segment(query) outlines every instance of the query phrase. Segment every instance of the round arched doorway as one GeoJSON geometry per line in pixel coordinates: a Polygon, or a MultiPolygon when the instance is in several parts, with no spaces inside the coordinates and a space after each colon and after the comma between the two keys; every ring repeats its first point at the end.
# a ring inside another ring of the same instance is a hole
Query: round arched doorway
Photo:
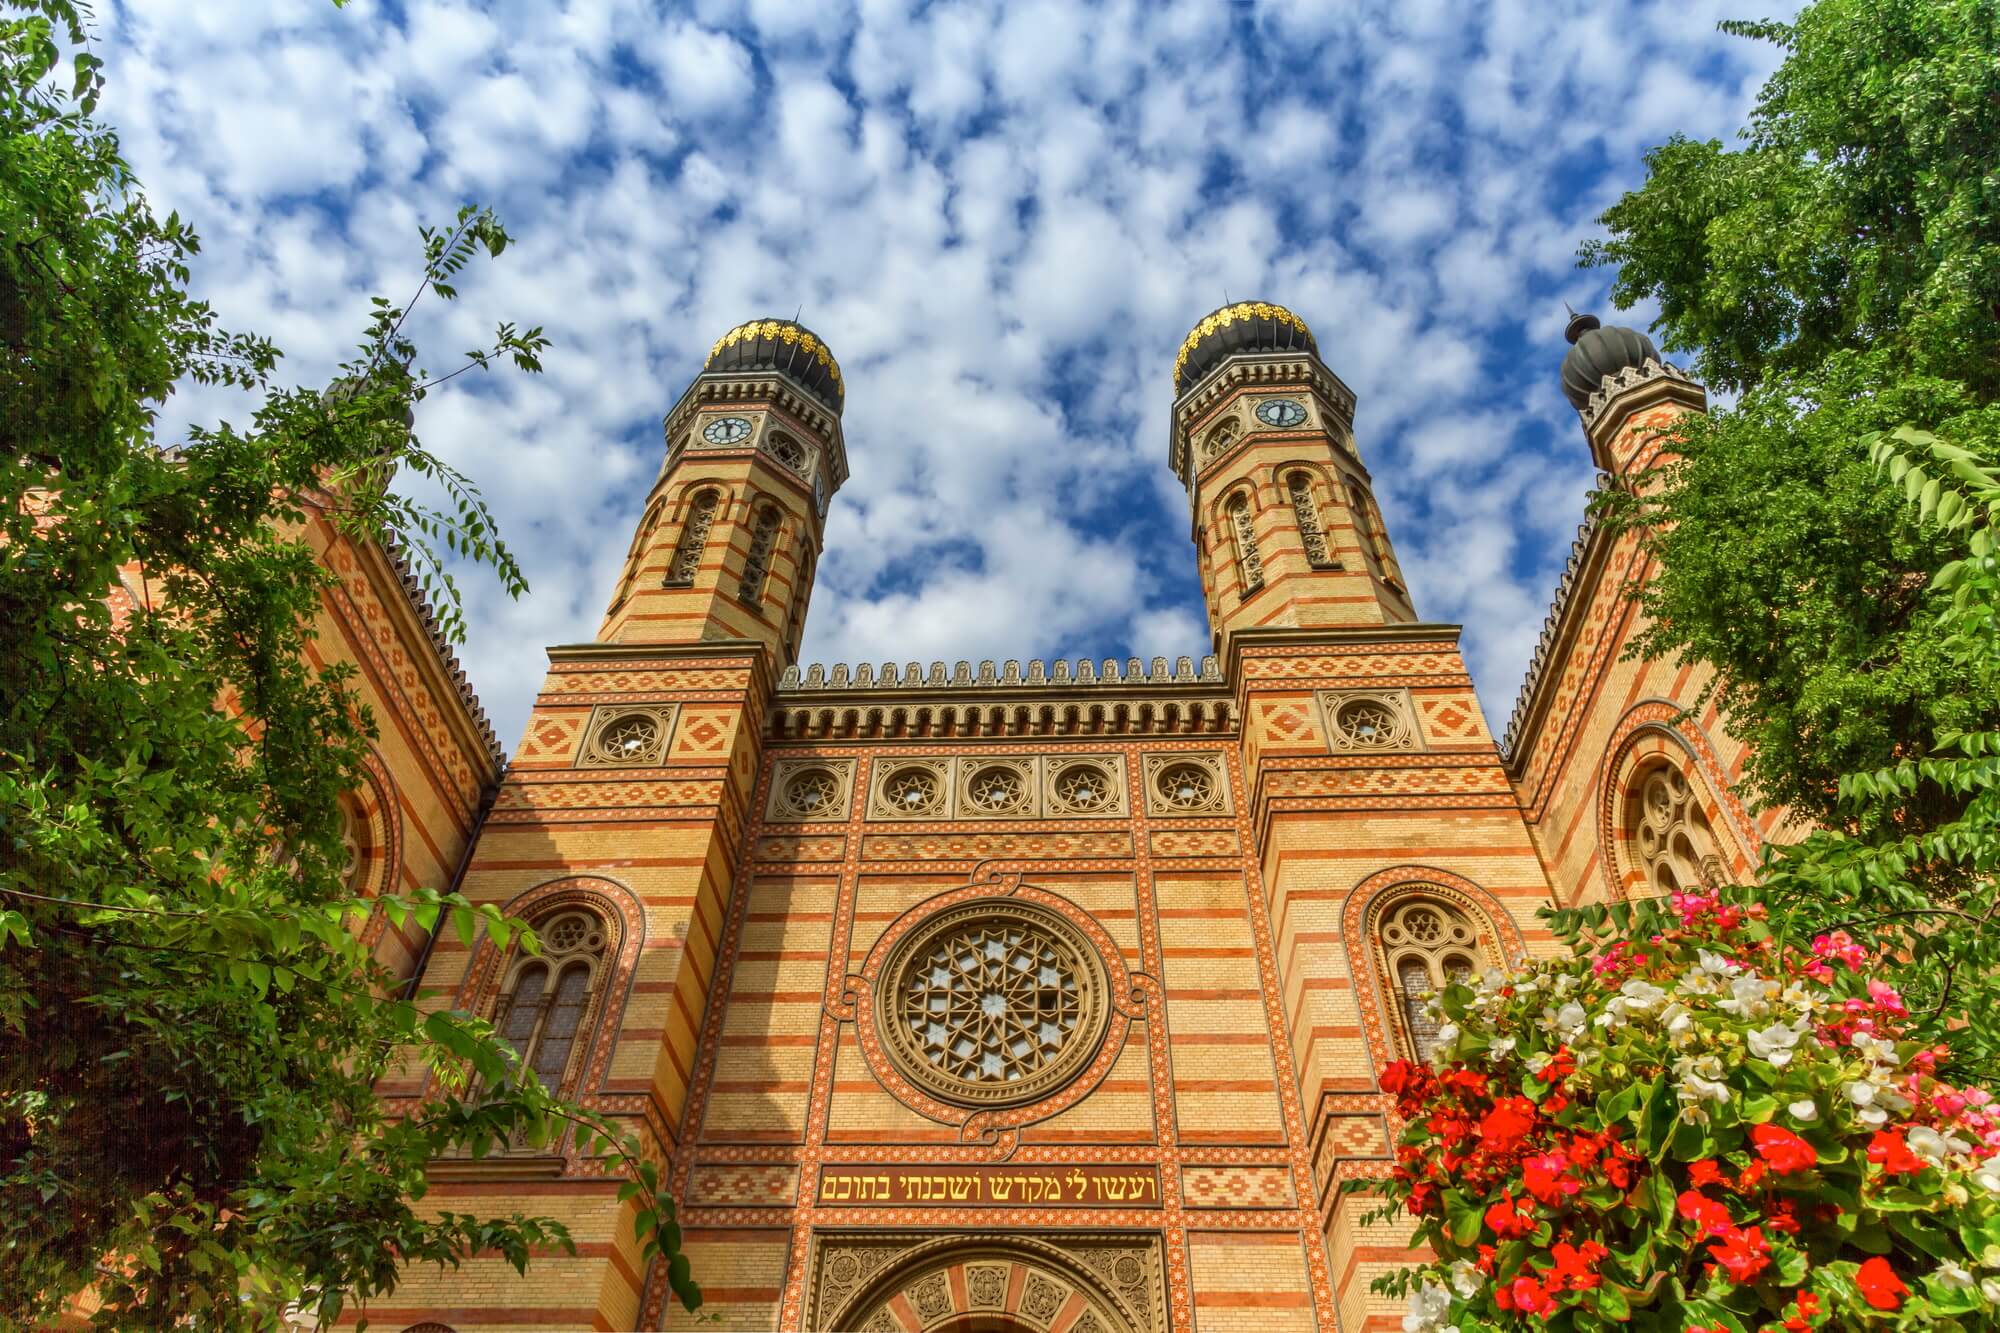
{"type": "Polygon", "coordinates": [[[1159,1284],[1150,1245],[1070,1248],[1034,1238],[969,1238],[960,1236],[924,1240],[889,1258],[881,1252],[830,1247],[822,1257],[816,1306],[822,1327],[854,1333],[1155,1333],[1163,1311],[1154,1289],[1159,1284]],[[870,1272],[873,1254],[887,1261],[870,1272]]]}

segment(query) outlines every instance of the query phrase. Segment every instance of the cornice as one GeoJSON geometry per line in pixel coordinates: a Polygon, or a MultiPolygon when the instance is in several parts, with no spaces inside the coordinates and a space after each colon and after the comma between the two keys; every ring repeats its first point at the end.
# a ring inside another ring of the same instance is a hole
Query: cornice
{"type": "MultiPolygon", "coordinates": [[[[1520,780],[1533,749],[1533,738],[1545,721],[1560,672],[1556,665],[1564,660],[1581,624],[1588,600],[1584,589],[1596,586],[1614,542],[1608,531],[1592,516],[1580,525],[1524,679],[1499,747],[1502,762],[1511,779],[1520,780]]],[[[1599,490],[1613,484],[1608,474],[1598,474],[1599,490]]]]}
{"type": "Polygon", "coordinates": [[[1408,644],[1448,640],[1455,648],[1462,633],[1462,626],[1448,623],[1410,622],[1349,627],[1317,626],[1303,627],[1259,626],[1237,630],[1231,635],[1226,673],[1228,681],[1239,682],[1245,679],[1241,664],[1249,650],[1274,646],[1295,647],[1301,650],[1359,644],[1408,644]]]}
{"type": "Polygon", "coordinates": [[[1616,464],[1611,454],[1611,442],[1630,416],[1662,400],[1679,401],[1694,411],[1706,411],[1706,389],[1678,367],[1656,360],[1650,360],[1604,377],[1579,415],[1599,466],[1609,469],[1616,464]]]}
{"type": "Polygon", "coordinates": [[[760,690],[767,694],[775,688],[775,673],[770,648],[755,639],[726,638],[692,642],[595,642],[549,646],[546,650],[551,666],[626,662],[652,664],[671,664],[678,661],[701,661],[735,657],[754,660],[752,664],[760,690]]]}

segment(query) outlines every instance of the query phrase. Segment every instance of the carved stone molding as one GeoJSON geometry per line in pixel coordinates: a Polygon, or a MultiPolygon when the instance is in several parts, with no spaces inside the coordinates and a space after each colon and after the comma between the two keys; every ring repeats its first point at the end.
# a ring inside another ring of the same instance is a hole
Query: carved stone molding
{"type": "Polygon", "coordinates": [[[1420,728],[1408,689],[1319,691],[1317,697],[1330,750],[1334,753],[1349,754],[1412,752],[1425,749],[1420,728]]]}
{"type": "Polygon", "coordinates": [[[1001,1234],[976,1237],[878,1233],[823,1233],[814,1237],[806,1302],[812,1328],[863,1330],[867,1333],[910,1333],[1000,1319],[1045,1333],[1060,1324],[1069,1333],[1167,1333],[1167,1319],[1160,1239],[1153,1233],[1065,1233],[1001,1234]]]}
{"type": "Polygon", "coordinates": [[[591,713],[575,762],[578,767],[655,767],[663,763],[673,732],[678,704],[617,704],[596,706],[591,713]]]}
{"type": "Polygon", "coordinates": [[[776,761],[765,813],[766,820],[771,822],[838,821],[847,819],[851,811],[855,761],[851,759],[791,759],[776,761]]]}
{"type": "MultiPolygon", "coordinates": [[[[1124,818],[1128,807],[1123,756],[1111,754],[1041,756],[1002,755],[885,759],[875,766],[868,808],[869,820],[917,821],[952,820],[1031,820],[1051,817],[1124,818]]],[[[845,814],[805,816],[791,812],[779,801],[786,796],[786,774],[833,765],[831,760],[785,760],[771,798],[778,818],[842,818],[845,814]]]]}

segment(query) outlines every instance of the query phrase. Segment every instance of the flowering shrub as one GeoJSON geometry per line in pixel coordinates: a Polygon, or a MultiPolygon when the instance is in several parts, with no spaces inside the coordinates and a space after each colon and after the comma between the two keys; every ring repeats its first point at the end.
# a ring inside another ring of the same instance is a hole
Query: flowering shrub
{"type": "Polygon", "coordinates": [[[1792,945],[1773,937],[1761,906],[1677,895],[1657,930],[1514,974],[1451,986],[1433,1001],[1443,1021],[1434,1067],[1399,1062],[1382,1079],[1405,1123],[1388,1192],[1438,1258],[1377,1283],[1410,1299],[1407,1333],[1531,1328],[1590,1329],[1622,1324],[1665,1333],[1804,1333],[1808,1330],[1898,1327],[1982,1330],[2000,1326],[2000,1111],[1986,1091],[1953,1087],[1936,1076],[1943,1049],[1904,1039],[1911,1018],[1885,967],[1839,931],[1792,945]]]}

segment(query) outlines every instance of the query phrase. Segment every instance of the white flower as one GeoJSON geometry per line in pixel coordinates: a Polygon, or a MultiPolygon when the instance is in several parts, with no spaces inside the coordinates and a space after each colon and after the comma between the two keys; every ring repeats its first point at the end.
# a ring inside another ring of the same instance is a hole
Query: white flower
{"type": "Polygon", "coordinates": [[[1953,1262],[1947,1260],[1941,1262],[1934,1276],[1939,1284],[1948,1289],[1969,1289],[1974,1283],[1973,1274],[1967,1269],[1953,1262]]]}
{"type": "Polygon", "coordinates": [[[1971,1144],[1966,1140],[1950,1132],[1941,1133],[1930,1126],[1914,1126],[1907,1133],[1906,1138],[1911,1150],[1935,1164],[1941,1164],[1948,1155],[1970,1152],[1971,1144]]]}
{"type": "Polygon", "coordinates": [[[1555,1015],[1556,1026],[1566,1036],[1573,1035],[1584,1028],[1588,1020],[1587,1010],[1580,1004],[1572,1001],[1564,1004],[1555,1015]]]}
{"type": "Polygon", "coordinates": [[[1555,992],[1558,996],[1565,996],[1575,989],[1581,983],[1577,977],[1568,973],[1562,973],[1556,977],[1554,986],[1555,992]]]}
{"type": "Polygon", "coordinates": [[[1706,950],[1698,950],[1698,962],[1702,973],[1725,978],[1734,976],[1742,969],[1737,964],[1725,956],[1706,950]]]}
{"type": "Polygon", "coordinates": [[[1626,1003],[1625,1007],[1629,1012],[1643,1013],[1658,1005],[1666,999],[1666,992],[1661,988],[1636,977],[1625,982],[1619,992],[1626,1003]]]}
{"type": "Polygon", "coordinates": [[[1979,1287],[1982,1298],[1989,1304],[2000,1303],[2000,1281],[1993,1278],[1982,1278],[1979,1283],[1979,1287]]]}
{"type": "Polygon", "coordinates": [[[1461,1030],[1456,1023],[1446,1022],[1437,1029],[1436,1036],[1437,1049],[1441,1056],[1455,1043],[1460,1034],[1461,1030]]]}
{"type": "Polygon", "coordinates": [[[1858,1107],[1868,1107],[1874,1104],[1877,1092],[1876,1086],[1868,1081],[1850,1081],[1843,1090],[1851,1103],[1858,1107]]]}
{"type": "Polygon", "coordinates": [[[1502,1037],[1494,1040],[1490,1045],[1488,1051],[1488,1059],[1496,1063],[1512,1053],[1516,1045],[1516,1037],[1502,1037]]]}
{"type": "Polygon", "coordinates": [[[1733,1012],[1746,1019],[1759,1016],[1768,1010],[1767,995],[1770,984],[1754,973],[1735,977],[1730,986],[1732,997],[1718,1002],[1718,1007],[1733,1012]]]}
{"type": "Polygon", "coordinates": [[[1524,1063],[1529,1072],[1538,1076],[1554,1059],[1553,1053],[1545,1051],[1535,1051],[1525,1058],[1524,1063]]]}
{"type": "Polygon", "coordinates": [[[1790,1103],[1787,1109],[1796,1120],[1803,1122],[1811,1122],[1817,1119],[1818,1114],[1815,1102],[1810,1097],[1790,1103]]]}
{"type": "Polygon", "coordinates": [[[1409,1301],[1409,1312],[1402,1320],[1403,1333],[1442,1333],[1445,1318],[1452,1301],[1451,1293],[1443,1286],[1426,1282],[1412,1292],[1409,1301]]]}
{"type": "MultiPolygon", "coordinates": [[[[1972,1174],[1973,1181],[1990,1193],[2000,1194],[2000,1159],[1987,1159],[1972,1174]]],[[[1992,1266],[2000,1267],[2000,1256],[1996,1256],[1996,1261],[1992,1266]]]]}
{"type": "Polygon", "coordinates": [[[1677,1041],[1689,1035],[1693,1028],[1693,1017],[1691,1011],[1676,1001],[1668,1005],[1661,1013],[1661,1021],[1669,1037],[1677,1041]]]}
{"type": "Polygon", "coordinates": [[[1726,1084],[1718,1080],[1709,1080],[1693,1074],[1684,1074],[1678,1089],[1682,1099],[1690,1102],[1713,1101],[1719,1104],[1726,1104],[1731,1098],[1731,1092],[1726,1084]]]}
{"type": "Polygon", "coordinates": [[[1448,1277],[1451,1287],[1461,1298],[1469,1300],[1481,1290],[1486,1280],[1473,1263],[1462,1259],[1453,1263],[1449,1269],[1448,1277]]]}
{"type": "Polygon", "coordinates": [[[1781,1068],[1792,1059],[1795,1047],[1802,1035],[1801,1031],[1783,1024],[1774,1023],[1764,1028],[1750,1031],[1747,1036],[1748,1047],[1753,1055],[1781,1068]]]}

